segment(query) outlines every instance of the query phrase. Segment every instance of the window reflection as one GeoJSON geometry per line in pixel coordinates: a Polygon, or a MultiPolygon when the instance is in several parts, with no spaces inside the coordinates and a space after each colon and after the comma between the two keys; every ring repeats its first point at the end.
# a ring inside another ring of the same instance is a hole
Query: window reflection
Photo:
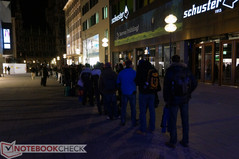
{"type": "Polygon", "coordinates": [[[231,81],[231,76],[232,60],[232,44],[228,43],[224,43],[226,44],[223,44],[223,66],[222,79],[223,83],[230,83],[231,81]]]}

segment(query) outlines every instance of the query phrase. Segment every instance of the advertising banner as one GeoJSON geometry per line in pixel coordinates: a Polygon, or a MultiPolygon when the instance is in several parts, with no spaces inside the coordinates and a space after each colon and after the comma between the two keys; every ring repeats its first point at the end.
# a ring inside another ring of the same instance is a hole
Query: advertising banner
{"type": "Polygon", "coordinates": [[[125,23],[116,27],[114,35],[115,41],[114,45],[117,46],[129,43],[161,36],[161,35],[168,34],[164,29],[164,28],[166,24],[164,20],[166,16],[170,14],[174,14],[177,18],[178,19],[176,23],[175,23],[178,29],[176,30],[178,31],[182,29],[182,23],[183,15],[182,4],[183,6],[182,0],[174,0],[172,1],[167,3],[153,10],[152,10],[125,23]]]}

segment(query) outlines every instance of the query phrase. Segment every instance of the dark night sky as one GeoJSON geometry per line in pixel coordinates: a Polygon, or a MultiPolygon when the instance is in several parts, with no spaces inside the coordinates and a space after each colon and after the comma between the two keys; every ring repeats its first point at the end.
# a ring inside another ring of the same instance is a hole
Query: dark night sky
{"type": "Polygon", "coordinates": [[[45,9],[47,6],[47,1],[49,0],[20,0],[20,3],[23,15],[24,25],[44,25],[46,20],[45,19],[45,9]]]}

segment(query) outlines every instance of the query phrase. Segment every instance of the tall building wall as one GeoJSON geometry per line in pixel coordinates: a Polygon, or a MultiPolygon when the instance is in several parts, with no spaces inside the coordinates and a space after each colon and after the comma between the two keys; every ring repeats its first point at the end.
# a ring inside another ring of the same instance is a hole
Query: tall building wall
{"type": "Polygon", "coordinates": [[[2,63],[4,62],[3,55],[4,51],[3,44],[3,36],[2,38],[3,25],[1,24],[6,23],[11,23],[11,12],[9,6],[10,2],[8,1],[0,1],[0,76],[2,76],[3,72],[3,67],[2,63]]]}

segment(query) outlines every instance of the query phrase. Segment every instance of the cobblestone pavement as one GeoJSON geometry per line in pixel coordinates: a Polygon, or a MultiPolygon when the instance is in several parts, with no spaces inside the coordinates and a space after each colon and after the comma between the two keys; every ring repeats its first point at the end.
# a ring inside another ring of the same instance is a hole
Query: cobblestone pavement
{"type": "MultiPolygon", "coordinates": [[[[137,127],[132,128],[129,121],[123,128],[120,124],[120,120],[108,121],[105,116],[98,115],[96,107],[82,106],[78,101],[78,97],[64,97],[64,88],[52,77],[48,79],[46,87],[40,87],[40,76],[32,81],[29,74],[27,75],[15,75],[0,77],[0,140],[11,143],[16,140],[16,144],[87,144],[86,148],[87,154],[75,154],[25,153],[18,159],[239,159],[239,154],[238,149],[239,137],[238,133],[239,127],[239,89],[233,87],[204,84],[200,84],[194,93],[190,105],[190,148],[185,148],[178,144],[176,148],[172,149],[165,147],[164,143],[169,140],[169,135],[161,133],[160,123],[164,104],[161,93],[159,94],[160,98],[160,105],[156,110],[156,131],[153,133],[148,133],[144,136],[136,134],[137,127]]],[[[178,136],[181,140],[181,122],[179,117],[178,124],[178,136]]],[[[130,112],[128,108],[128,122],[130,119],[130,112]]],[[[5,157],[0,156],[0,159],[5,157]]],[[[137,117],[139,113],[137,110],[137,117]]]]}

